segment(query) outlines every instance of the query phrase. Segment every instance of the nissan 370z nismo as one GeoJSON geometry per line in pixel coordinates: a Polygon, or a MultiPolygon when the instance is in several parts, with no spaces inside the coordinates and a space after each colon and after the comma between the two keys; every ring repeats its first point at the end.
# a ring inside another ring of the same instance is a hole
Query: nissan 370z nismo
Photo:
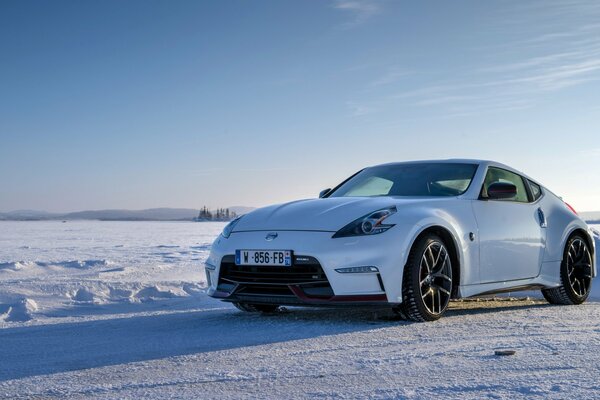
{"type": "Polygon", "coordinates": [[[230,222],[213,244],[206,266],[210,296],[231,302],[239,309],[249,312],[273,312],[281,305],[389,305],[403,317],[418,321],[436,320],[445,312],[451,299],[511,291],[538,289],[551,304],[580,304],[587,299],[596,272],[594,240],[590,230],[572,208],[538,182],[507,166],[495,162],[474,160],[443,160],[384,164],[363,169],[334,188],[322,191],[318,199],[307,199],[258,209],[230,222]]]}

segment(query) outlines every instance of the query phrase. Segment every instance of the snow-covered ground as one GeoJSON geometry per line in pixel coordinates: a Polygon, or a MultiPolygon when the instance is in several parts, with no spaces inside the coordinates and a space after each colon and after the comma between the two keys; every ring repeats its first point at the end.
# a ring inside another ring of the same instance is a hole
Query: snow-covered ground
{"type": "Polygon", "coordinates": [[[594,301],[575,307],[552,307],[539,300],[454,302],[446,317],[436,323],[416,324],[396,320],[386,309],[292,309],[268,316],[242,314],[227,304],[210,299],[202,292],[205,285],[203,263],[213,238],[222,230],[223,223],[117,222],[0,222],[0,398],[306,398],[427,398],[435,396],[462,398],[600,398],[600,282],[595,282],[594,301]],[[506,357],[494,356],[494,349],[513,348],[517,355],[506,357]]]}
{"type": "Polygon", "coordinates": [[[74,222],[47,221],[43,222],[0,222],[0,326],[8,326],[7,322],[29,321],[46,324],[61,320],[56,317],[98,318],[99,315],[153,310],[158,307],[172,309],[171,303],[189,302],[199,304],[193,298],[200,294],[205,284],[203,264],[212,242],[222,229],[225,223],[119,222],[102,222],[88,221],[74,222]],[[154,300],[172,299],[168,306],[160,305],[154,300]]]}

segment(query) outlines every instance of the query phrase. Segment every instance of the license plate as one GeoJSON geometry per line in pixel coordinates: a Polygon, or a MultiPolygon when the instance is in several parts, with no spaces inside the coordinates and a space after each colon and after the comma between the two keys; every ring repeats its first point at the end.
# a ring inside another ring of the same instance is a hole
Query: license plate
{"type": "Polygon", "coordinates": [[[251,265],[274,266],[292,266],[292,251],[288,250],[236,250],[236,254],[235,261],[236,265],[251,265]]]}

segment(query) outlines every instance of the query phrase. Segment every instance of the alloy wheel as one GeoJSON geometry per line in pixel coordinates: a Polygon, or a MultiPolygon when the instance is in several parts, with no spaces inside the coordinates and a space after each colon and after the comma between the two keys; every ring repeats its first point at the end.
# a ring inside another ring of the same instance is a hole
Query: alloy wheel
{"type": "Polygon", "coordinates": [[[572,241],[568,250],[567,263],[568,282],[574,292],[579,296],[584,296],[589,292],[592,275],[592,261],[590,253],[585,242],[581,238],[577,238],[572,241]]]}
{"type": "Polygon", "coordinates": [[[420,293],[424,305],[431,314],[436,315],[443,313],[447,306],[451,297],[452,285],[452,269],[451,262],[448,251],[444,245],[438,241],[432,241],[425,249],[421,258],[419,280],[420,293]]]}

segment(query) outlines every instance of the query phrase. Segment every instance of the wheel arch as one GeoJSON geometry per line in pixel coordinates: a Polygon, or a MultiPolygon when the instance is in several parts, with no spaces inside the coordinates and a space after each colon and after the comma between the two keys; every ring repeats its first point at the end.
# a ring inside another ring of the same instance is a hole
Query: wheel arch
{"type": "MultiPolygon", "coordinates": [[[[411,251],[413,247],[420,239],[428,234],[434,234],[440,237],[444,242],[448,248],[450,255],[452,266],[452,284],[453,286],[451,298],[457,298],[459,294],[459,287],[461,279],[462,259],[461,253],[459,250],[459,245],[455,234],[448,228],[439,224],[431,224],[423,227],[415,236],[411,242],[407,254],[411,251]]],[[[405,260],[406,265],[407,260],[405,260]]]]}
{"type": "MultiPolygon", "coordinates": [[[[594,239],[587,230],[580,226],[575,226],[568,230],[562,243],[562,247],[563,259],[564,257],[564,250],[567,244],[571,237],[577,234],[583,237],[588,247],[591,251],[592,255],[592,277],[596,277],[597,273],[596,266],[596,258],[595,243],[594,239]]],[[[560,262],[564,261],[562,258],[560,262]]]]}

